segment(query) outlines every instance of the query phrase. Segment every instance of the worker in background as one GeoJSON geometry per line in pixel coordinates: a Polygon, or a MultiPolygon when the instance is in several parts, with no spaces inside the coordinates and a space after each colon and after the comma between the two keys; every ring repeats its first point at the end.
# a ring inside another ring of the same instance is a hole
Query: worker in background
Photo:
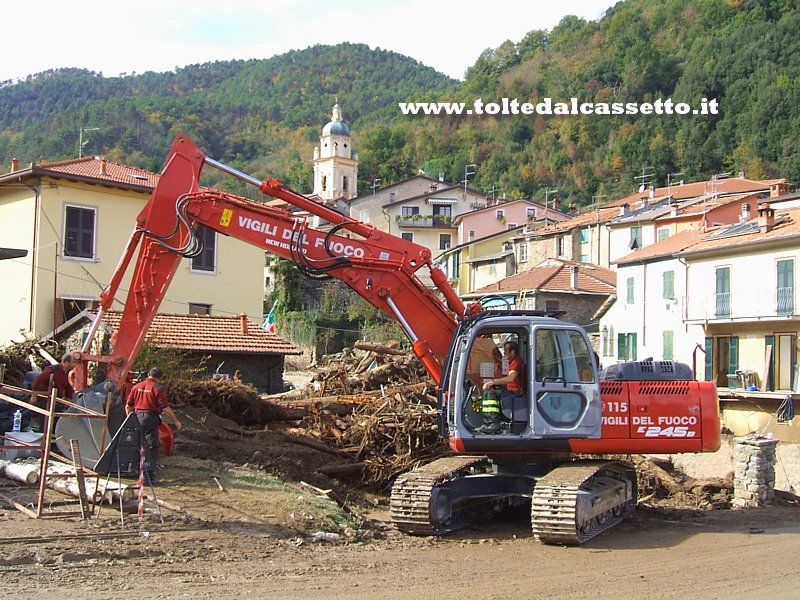
{"type": "Polygon", "coordinates": [[[69,382],[69,375],[74,367],[73,359],[71,353],[67,353],[63,355],[60,363],[48,366],[38,374],[32,383],[31,389],[49,395],[51,388],[56,388],[57,397],[71,399],[75,391],[69,382]]]}
{"type": "Polygon", "coordinates": [[[490,434],[499,433],[502,428],[502,408],[507,406],[511,412],[517,401],[523,402],[526,395],[526,366],[524,360],[519,356],[518,343],[514,341],[509,341],[504,344],[504,356],[508,364],[508,371],[506,375],[489,380],[483,384],[484,395],[482,403],[482,411],[487,424],[480,428],[480,432],[490,434]],[[498,394],[491,389],[498,386],[505,386],[498,394]]]}
{"type": "Polygon", "coordinates": [[[154,367],[149,370],[147,378],[133,386],[128,394],[126,402],[126,414],[135,413],[143,433],[145,446],[148,451],[148,456],[144,466],[152,483],[155,478],[155,473],[160,455],[159,427],[162,416],[179,430],[183,427],[181,423],[169,405],[165,388],[160,383],[163,374],[161,369],[154,367]]]}
{"type": "MultiPolygon", "coordinates": [[[[56,393],[59,398],[73,399],[74,390],[69,381],[69,375],[75,366],[73,360],[72,353],[64,353],[60,363],[46,367],[32,380],[31,389],[49,397],[52,389],[56,389],[56,393]]],[[[45,416],[37,414],[30,419],[32,428],[43,433],[45,416]]],[[[46,408],[48,400],[42,399],[36,399],[36,405],[40,408],[46,408]]]]}

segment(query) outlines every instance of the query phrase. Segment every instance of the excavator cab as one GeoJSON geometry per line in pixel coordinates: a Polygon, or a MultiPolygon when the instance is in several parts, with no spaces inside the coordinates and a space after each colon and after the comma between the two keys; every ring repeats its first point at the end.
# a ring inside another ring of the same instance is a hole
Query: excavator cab
{"type": "Polygon", "coordinates": [[[593,352],[585,332],[578,326],[528,311],[486,311],[462,323],[454,339],[442,389],[444,435],[461,440],[472,449],[489,450],[496,446],[505,446],[504,439],[527,440],[585,438],[599,438],[601,429],[601,408],[599,378],[593,352]],[[482,411],[485,383],[508,373],[508,362],[502,352],[505,342],[515,342],[522,361],[525,393],[511,393],[502,389],[495,390],[500,399],[502,427],[487,437],[482,426],[486,416],[482,411]]]}

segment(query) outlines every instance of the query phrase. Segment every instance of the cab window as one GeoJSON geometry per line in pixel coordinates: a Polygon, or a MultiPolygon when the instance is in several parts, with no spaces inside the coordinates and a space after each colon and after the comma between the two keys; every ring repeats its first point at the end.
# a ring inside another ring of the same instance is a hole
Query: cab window
{"type": "Polygon", "coordinates": [[[559,381],[565,383],[593,383],[595,379],[595,372],[593,368],[593,355],[584,338],[579,332],[574,330],[560,329],[538,328],[535,333],[536,355],[535,378],[537,382],[552,381],[559,381]]]}

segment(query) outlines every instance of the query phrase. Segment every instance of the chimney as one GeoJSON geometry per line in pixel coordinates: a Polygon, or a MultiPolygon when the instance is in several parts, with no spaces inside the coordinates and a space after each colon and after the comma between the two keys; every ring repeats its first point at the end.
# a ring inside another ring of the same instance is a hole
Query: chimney
{"type": "Polygon", "coordinates": [[[741,213],[740,217],[739,222],[742,223],[749,221],[751,217],[749,204],[744,202],[741,206],[741,213]]]}
{"type": "Polygon", "coordinates": [[[100,159],[100,175],[102,176],[106,176],[107,174],[107,159],[104,157],[100,159]]]}
{"type": "Polygon", "coordinates": [[[13,157],[11,161],[11,172],[16,172],[19,168],[19,164],[18,159],[17,157],[13,157]]]}
{"type": "Polygon", "coordinates": [[[444,182],[444,176],[445,176],[444,172],[440,172],[438,175],[438,179],[440,182],[444,182]]]}
{"type": "Polygon", "coordinates": [[[772,209],[768,203],[763,203],[758,205],[758,218],[757,220],[760,232],[765,233],[771,231],[774,226],[774,209],[772,209]]]}
{"type": "Polygon", "coordinates": [[[239,315],[240,321],[241,335],[246,336],[248,335],[248,319],[246,313],[242,313],[239,315]]]}
{"type": "Polygon", "coordinates": [[[625,216],[628,214],[629,210],[629,206],[626,202],[620,206],[620,211],[619,216],[625,216]]]}
{"type": "Polygon", "coordinates": [[[653,199],[654,197],[655,199],[655,187],[651,185],[649,189],[649,198],[653,199]]]}
{"type": "Polygon", "coordinates": [[[579,265],[573,265],[571,269],[571,289],[576,290],[578,289],[578,285],[579,265]]]}

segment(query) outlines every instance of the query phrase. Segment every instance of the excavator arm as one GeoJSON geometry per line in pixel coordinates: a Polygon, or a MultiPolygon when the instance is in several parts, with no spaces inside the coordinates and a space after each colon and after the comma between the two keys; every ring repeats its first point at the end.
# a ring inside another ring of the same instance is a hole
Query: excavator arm
{"type": "Polygon", "coordinates": [[[89,343],[79,355],[78,389],[85,387],[86,377],[85,363],[91,360],[109,363],[107,379],[120,389],[137,355],[182,258],[193,256],[202,249],[196,229],[201,225],[222,234],[236,238],[294,262],[302,271],[311,276],[327,275],[341,280],[367,301],[399,323],[411,340],[413,350],[437,383],[441,380],[442,368],[458,321],[469,312],[448,282],[444,272],[432,262],[429,250],[341,214],[292,191],[275,179],[260,181],[209,158],[185,136],[178,136],[171,149],[165,168],[147,204],[141,212],[124,253],[108,287],[102,292],[98,317],[87,340],[91,340],[104,312],[109,310],[138,249],[131,281],[110,356],[93,356],[86,353],[89,343]],[[265,194],[282,200],[301,211],[316,215],[333,225],[328,232],[308,227],[307,216],[199,186],[201,171],[208,164],[257,187],[265,194]],[[442,299],[423,284],[418,273],[426,268],[442,299]]]}

